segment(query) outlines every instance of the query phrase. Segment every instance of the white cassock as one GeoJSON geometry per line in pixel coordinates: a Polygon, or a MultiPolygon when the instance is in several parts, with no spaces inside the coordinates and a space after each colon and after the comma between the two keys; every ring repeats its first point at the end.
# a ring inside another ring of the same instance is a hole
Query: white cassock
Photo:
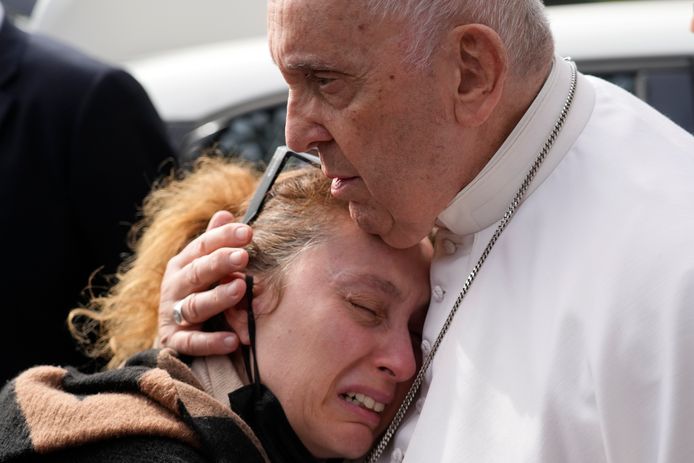
{"type": "MultiPolygon", "coordinates": [[[[602,80],[578,74],[576,97],[565,125],[516,214],[495,245],[462,304],[434,360],[421,394],[380,461],[482,463],[694,463],[694,138],[632,95],[602,80]]],[[[462,287],[556,121],[570,89],[571,65],[558,58],[544,87],[522,120],[480,175],[460,193],[438,219],[444,229],[438,234],[431,276],[432,299],[424,331],[423,353],[430,348],[462,287]]]]}

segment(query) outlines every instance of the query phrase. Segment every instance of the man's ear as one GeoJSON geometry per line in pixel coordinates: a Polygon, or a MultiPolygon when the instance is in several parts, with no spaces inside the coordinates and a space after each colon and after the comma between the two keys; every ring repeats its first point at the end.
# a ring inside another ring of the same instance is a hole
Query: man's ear
{"type": "Polygon", "coordinates": [[[508,71],[508,56],[504,45],[500,37],[492,28],[479,24],[468,24],[455,27],[448,36],[454,45],[457,74],[457,89],[455,105],[455,115],[458,122],[467,127],[479,127],[487,121],[499,102],[501,98],[508,71]]]}

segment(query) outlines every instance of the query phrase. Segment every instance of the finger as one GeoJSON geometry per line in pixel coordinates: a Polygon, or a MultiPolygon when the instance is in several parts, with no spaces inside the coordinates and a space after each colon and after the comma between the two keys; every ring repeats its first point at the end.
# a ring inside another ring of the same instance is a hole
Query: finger
{"type": "Polygon", "coordinates": [[[198,258],[209,254],[221,248],[241,248],[249,244],[252,237],[252,231],[250,227],[244,224],[236,223],[230,223],[207,231],[192,241],[177,255],[169,261],[169,265],[176,267],[181,268],[198,258]]]}
{"type": "Polygon", "coordinates": [[[231,332],[211,332],[189,331],[179,331],[174,333],[166,340],[162,340],[161,344],[165,347],[169,347],[182,354],[197,356],[220,355],[227,354],[235,351],[239,345],[239,340],[235,333],[231,332]]]}
{"type": "Polygon", "coordinates": [[[197,325],[201,324],[216,315],[238,304],[242,299],[245,294],[246,288],[246,284],[242,275],[238,275],[236,278],[227,283],[219,285],[207,291],[192,294],[183,299],[181,307],[181,313],[184,319],[188,324],[197,325]]]}
{"type": "Polygon", "coordinates": [[[227,279],[235,273],[244,270],[248,262],[248,254],[244,249],[224,248],[216,251],[209,255],[197,258],[183,268],[171,275],[167,282],[166,294],[162,291],[162,299],[173,302],[180,300],[193,293],[205,290],[223,280],[227,279]]]}
{"type": "Polygon", "coordinates": [[[220,227],[220,226],[232,223],[235,221],[234,215],[228,211],[224,210],[216,212],[212,217],[208,223],[207,230],[211,230],[211,229],[220,227]]]}

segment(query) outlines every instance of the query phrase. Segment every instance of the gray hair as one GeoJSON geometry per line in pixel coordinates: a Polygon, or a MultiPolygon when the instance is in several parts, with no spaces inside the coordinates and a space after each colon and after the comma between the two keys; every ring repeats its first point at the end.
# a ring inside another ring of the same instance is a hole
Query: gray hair
{"type": "Polygon", "coordinates": [[[495,30],[500,36],[508,51],[512,73],[520,74],[541,69],[551,60],[554,48],[552,34],[545,14],[542,0],[367,0],[367,8],[373,14],[386,18],[390,17],[405,18],[412,26],[410,42],[407,51],[407,61],[419,67],[427,66],[433,53],[447,27],[455,21],[460,21],[465,24],[483,24],[495,30]]]}

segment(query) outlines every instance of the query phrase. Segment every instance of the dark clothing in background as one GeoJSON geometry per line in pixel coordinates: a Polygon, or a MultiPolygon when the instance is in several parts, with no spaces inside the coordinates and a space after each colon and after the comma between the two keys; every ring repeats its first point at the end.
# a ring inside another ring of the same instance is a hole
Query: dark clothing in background
{"type": "Polygon", "coordinates": [[[75,50],[44,37],[19,30],[5,17],[0,32],[0,251],[0,348],[5,354],[0,366],[0,384],[20,371],[36,364],[73,365],[93,368],[77,351],[65,321],[69,310],[85,299],[82,293],[93,271],[103,267],[101,274],[113,274],[127,247],[126,236],[144,197],[155,179],[172,167],[173,153],[163,124],[142,87],[127,73],[96,61],[75,50]]]}

